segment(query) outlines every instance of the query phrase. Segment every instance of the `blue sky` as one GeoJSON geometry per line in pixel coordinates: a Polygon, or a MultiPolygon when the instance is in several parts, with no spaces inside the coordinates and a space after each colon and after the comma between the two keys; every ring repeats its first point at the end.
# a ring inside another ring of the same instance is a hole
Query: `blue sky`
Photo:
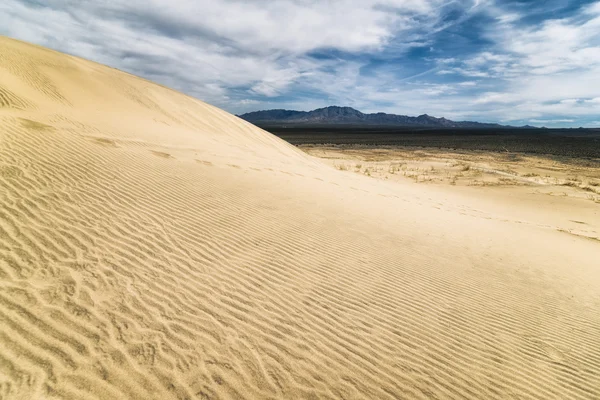
{"type": "Polygon", "coordinates": [[[182,91],[234,113],[274,108],[308,110],[329,105],[352,106],[364,112],[386,112],[411,115],[427,114],[457,120],[472,120],[554,127],[600,126],[600,1],[549,0],[545,1],[455,0],[253,0],[142,0],[87,2],[72,0],[3,0],[0,4],[0,33],[94,60],[150,79],[182,91]]]}

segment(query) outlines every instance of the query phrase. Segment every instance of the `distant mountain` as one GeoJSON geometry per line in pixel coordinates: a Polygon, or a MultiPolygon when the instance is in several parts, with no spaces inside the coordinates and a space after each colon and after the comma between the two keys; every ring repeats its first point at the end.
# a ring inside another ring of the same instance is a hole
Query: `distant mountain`
{"type": "Polygon", "coordinates": [[[272,124],[307,125],[321,125],[325,124],[340,125],[344,124],[361,125],[369,125],[444,128],[502,128],[507,126],[497,124],[466,121],[455,122],[444,118],[437,118],[425,114],[415,117],[394,114],[378,113],[366,114],[350,107],[329,106],[308,112],[278,109],[252,112],[240,115],[239,117],[251,123],[267,125],[272,124]]]}

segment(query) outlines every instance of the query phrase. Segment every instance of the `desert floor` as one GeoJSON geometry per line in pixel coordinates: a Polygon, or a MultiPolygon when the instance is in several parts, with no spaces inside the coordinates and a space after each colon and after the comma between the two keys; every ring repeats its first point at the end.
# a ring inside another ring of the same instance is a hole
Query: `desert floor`
{"type": "Polygon", "coordinates": [[[311,155],[319,158],[338,170],[347,171],[377,179],[406,184],[410,182],[438,186],[446,191],[467,195],[473,203],[487,198],[489,207],[493,202],[497,210],[504,210],[506,217],[520,209],[525,220],[519,223],[526,223],[534,220],[563,232],[579,235],[600,241],[600,159],[536,155],[523,153],[478,151],[463,150],[459,151],[435,148],[393,147],[379,147],[356,145],[299,145],[300,149],[311,155]]]}
{"type": "Polygon", "coordinates": [[[595,171],[577,172],[573,185],[562,185],[562,172],[536,172],[538,176],[492,174],[476,171],[488,161],[411,161],[401,166],[385,160],[366,160],[333,152],[336,168],[221,110],[167,88],[105,66],[10,39],[0,37],[0,399],[501,399],[598,399],[600,395],[600,250],[595,171]],[[435,171],[448,171],[448,184],[417,184],[407,177],[411,173],[433,179],[435,171]],[[548,173],[552,185],[521,185],[522,179],[543,181],[548,173]],[[502,178],[518,181],[508,188],[493,186],[502,178]],[[481,188],[468,183],[493,182],[481,188]]]}

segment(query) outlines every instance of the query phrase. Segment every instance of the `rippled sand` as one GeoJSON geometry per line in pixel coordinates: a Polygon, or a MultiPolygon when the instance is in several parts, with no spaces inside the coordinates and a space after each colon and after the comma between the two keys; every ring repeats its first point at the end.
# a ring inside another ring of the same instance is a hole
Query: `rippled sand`
{"type": "Polygon", "coordinates": [[[489,217],[494,202],[430,186],[378,180],[330,167],[263,131],[215,107],[123,72],[28,44],[0,38],[0,399],[201,399],[310,398],[419,399],[444,398],[598,399],[600,388],[600,242],[531,223],[520,215],[508,220],[489,217]]]}

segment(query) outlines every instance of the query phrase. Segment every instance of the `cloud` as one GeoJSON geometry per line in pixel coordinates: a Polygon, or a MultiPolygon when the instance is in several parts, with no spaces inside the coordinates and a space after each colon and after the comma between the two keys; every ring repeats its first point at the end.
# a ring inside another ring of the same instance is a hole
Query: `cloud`
{"type": "Polygon", "coordinates": [[[241,101],[240,99],[240,104],[245,105],[250,105],[259,104],[260,102],[256,100],[248,99],[242,99],[241,101]]]}
{"type": "Polygon", "coordinates": [[[574,119],[577,123],[589,121],[599,113],[598,89],[600,82],[600,2],[581,6],[574,0],[551,0],[543,7],[532,4],[525,9],[521,2],[492,0],[329,0],[254,0],[144,0],[85,2],[70,0],[4,0],[0,5],[0,33],[36,43],[107,64],[170,86],[233,112],[248,111],[254,108],[312,108],[333,104],[350,105],[366,111],[381,111],[498,121],[574,119]]]}
{"type": "Polygon", "coordinates": [[[530,119],[529,122],[536,123],[545,123],[549,124],[564,123],[571,123],[576,121],[573,119],[530,119]]]}
{"type": "MultiPolygon", "coordinates": [[[[531,23],[523,23],[532,16],[509,14],[512,18],[500,18],[501,24],[493,24],[482,31],[482,35],[493,43],[487,50],[471,55],[452,63],[442,60],[437,61],[442,68],[439,73],[446,75],[475,76],[483,79],[482,88],[491,83],[493,90],[478,93],[470,104],[474,108],[484,107],[489,110],[485,114],[505,120],[535,119],[540,121],[575,122],[579,119],[565,118],[551,118],[557,115],[572,115],[583,120],[599,113],[596,100],[600,83],[600,2],[582,8],[568,16],[556,18],[557,12],[549,18],[531,23]]],[[[493,14],[499,13],[500,6],[496,4],[493,14]]]]}
{"type": "Polygon", "coordinates": [[[322,66],[314,63],[306,54],[321,49],[332,49],[345,52],[377,52],[402,32],[409,32],[421,24],[420,18],[435,14],[435,9],[442,4],[442,0],[341,0],[324,2],[313,0],[256,1],[248,2],[233,0],[142,0],[90,2],[80,2],[69,0],[7,0],[0,4],[0,32],[114,66],[156,80],[205,99],[221,103],[228,97],[213,88],[245,88],[257,96],[277,97],[308,72],[318,72],[322,66]]]}

